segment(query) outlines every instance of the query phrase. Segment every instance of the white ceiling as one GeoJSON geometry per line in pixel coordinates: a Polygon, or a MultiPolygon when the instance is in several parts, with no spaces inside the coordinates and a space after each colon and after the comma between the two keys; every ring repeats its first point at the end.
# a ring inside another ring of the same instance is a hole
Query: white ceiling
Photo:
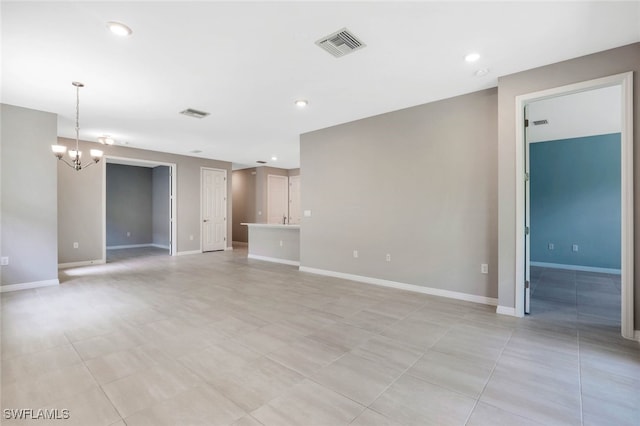
{"type": "Polygon", "coordinates": [[[75,2],[1,2],[2,41],[2,102],[59,114],[59,136],[74,137],[75,93],[71,81],[81,81],[87,86],[81,90],[81,138],[94,141],[105,133],[133,147],[232,161],[236,167],[254,166],[256,160],[266,160],[274,167],[293,168],[299,166],[299,134],[309,131],[498,85],[496,77],[639,41],[640,41],[640,2],[363,2],[341,3],[319,2],[75,2]],[[338,60],[316,46],[314,41],[345,26],[368,46],[338,60]],[[128,24],[135,33],[127,39],[117,38],[107,31],[104,23],[115,20],[128,24]],[[200,120],[177,114],[188,107],[211,112],[210,116],[200,120]],[[473,50],[483,55],[479,61],[469,65],[462,58],[473,50]],[[307,109],[297,109],[293,101],[301,97],[310,100],[307,109]],[[488,67],[489,75],[476,77],[474,71],[488,67]]]}
{"type": "Polygon", "coordinates": [[[538,101],[529,104],[527,112],[530,124],[528,135],[528,140],[533,143],[538,142],[616,133],[621,132],[622,102],[621,86],[608,87],[571,94],[538,101]],[[534,125],[533,121],[546,119],[549,123],[544,125],[534,125]]]}

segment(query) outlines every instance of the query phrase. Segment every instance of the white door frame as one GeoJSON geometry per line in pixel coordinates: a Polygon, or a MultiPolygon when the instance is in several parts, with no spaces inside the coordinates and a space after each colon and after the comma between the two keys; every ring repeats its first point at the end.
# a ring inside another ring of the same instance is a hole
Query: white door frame
{"type": "MultiPolygon", "coordinates": [[[[210,167],[200,167],[200,211],[199,215],[200,219],[200,252],[203,253],[203,214],[202,216],[203,199],[202,195],[203,187],[202,182],[203,170],[211,170],[224,172],[225,183],[225,187],[224,206],[225,217],[228,218],[228,210],[227,212],[228,204],[228,175],[226,169],[222,169],[210,167]]],[[[226,222],[224,229],[225,246],[224,250],[231,250],[228,246],[229,243],[228,238],[228,220],[226,222]]]]}
{"type": "Polygon", "coordinates": [[[150,160],[144,160],[135,158],[112,156],[104,156],[102,167],[102,181],[103,215],[102,219],[103,241],[103,261],[106,262],[106,170],[107,163],[146,167],[165,166],[170,167],[171,185],[170,190],[171,212],[170,224],[171,230],[170,255],[175,256],[177,252],[177,165],[174,163],[169,163],[150,160]]]}
{"type": "Polygon", "coordinates": [[[517,96],[515,100],[516,116],[515,128],[516,158],[515,176],[516,193],[515,288],[515,314],[519,317],[524,316],[524,304],[525,240],[524,228],[525,218],[525,149],[524,106],[529,103],[558,96],[612,86],[621,86],[621,119],[621,268],[621,335],[629,340],[634,338],[634,292],[633,185],[633,71],[517,96]]]}

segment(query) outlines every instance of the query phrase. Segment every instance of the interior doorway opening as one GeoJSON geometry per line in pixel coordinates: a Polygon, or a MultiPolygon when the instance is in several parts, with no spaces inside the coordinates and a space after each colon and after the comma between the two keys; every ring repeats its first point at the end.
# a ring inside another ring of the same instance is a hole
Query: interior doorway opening
{"type": "Polygon", "coordinates": [[[530,296],[530,260],[531,252],[529,204],[528,195],[529,180],[527,164],[526,123],[526,114],[527,106],[537,101],[547,100],[555,97],[615,86],[620,88],[620,203],[620,286],[621,290],[620,303],[620,326],[622,337],[634,339],[633,306],[633,138],[632,90],[633,78],[632,72],[612,76],[519,96],[516,99],[516,177],[521,177],[524,185],[516,185],[516,218],[518,229],[516,233],[516,291],[515,310],[516,316],[524,316],[530,296]]]}
{"type": "Polygon", "coordinates": [[[104,259],[109,262],[141,257],[164,255],[174,256],[176,252],[175,243],[176,239],[175,164],[118,157],[106,157],[104,171],[104,202],[103,223],[104,259]]]}
{"type": "Polygon", "coordinates": [[[620,152],[621,106],[620,86],[616,85],[531,102],[525,106],[525,165],[528,178],[526,190],[526,225],[529,230],[529,263],[525,273],[525,312],[535,318],[579,323],[583,327],[601,326],[620,329],[621,311],[620,267],[621,251],[621,156],[620,152]]]}

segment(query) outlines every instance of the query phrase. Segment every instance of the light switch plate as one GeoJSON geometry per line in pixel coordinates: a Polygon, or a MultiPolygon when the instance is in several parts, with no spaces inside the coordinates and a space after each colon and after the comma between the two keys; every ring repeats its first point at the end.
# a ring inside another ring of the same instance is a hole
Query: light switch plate
{"type": "Polygon", "coordinates": [[[304,217],[311,217],[312,215],[312,214],[311,210],[304,210],[304,217]]]}

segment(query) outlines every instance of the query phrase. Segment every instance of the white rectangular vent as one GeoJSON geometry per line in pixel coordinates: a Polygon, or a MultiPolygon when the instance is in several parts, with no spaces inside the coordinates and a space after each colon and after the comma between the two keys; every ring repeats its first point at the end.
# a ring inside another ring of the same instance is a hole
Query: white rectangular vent
{"type": "Polygon", "coordinates": [[[335,57],[341,57],[364,47],[367,46],[345,28],[344,28],[332,34],[322,38],[315,43],[335,57]]]}
{"type": "Polygon", "coordinates": [[[180,112],[180,114],[186,115],[187,116],[201,119],[209,115],[210,115],[210,113],[190,108],[180,112]]]}
{"type": "Polygon", "coordinates": [[[533,121],[533,124],[536,126],[540,125],[544,125],[548,124],[548,120],[544,119],[543,120],[539,120],[533,121]]]}

